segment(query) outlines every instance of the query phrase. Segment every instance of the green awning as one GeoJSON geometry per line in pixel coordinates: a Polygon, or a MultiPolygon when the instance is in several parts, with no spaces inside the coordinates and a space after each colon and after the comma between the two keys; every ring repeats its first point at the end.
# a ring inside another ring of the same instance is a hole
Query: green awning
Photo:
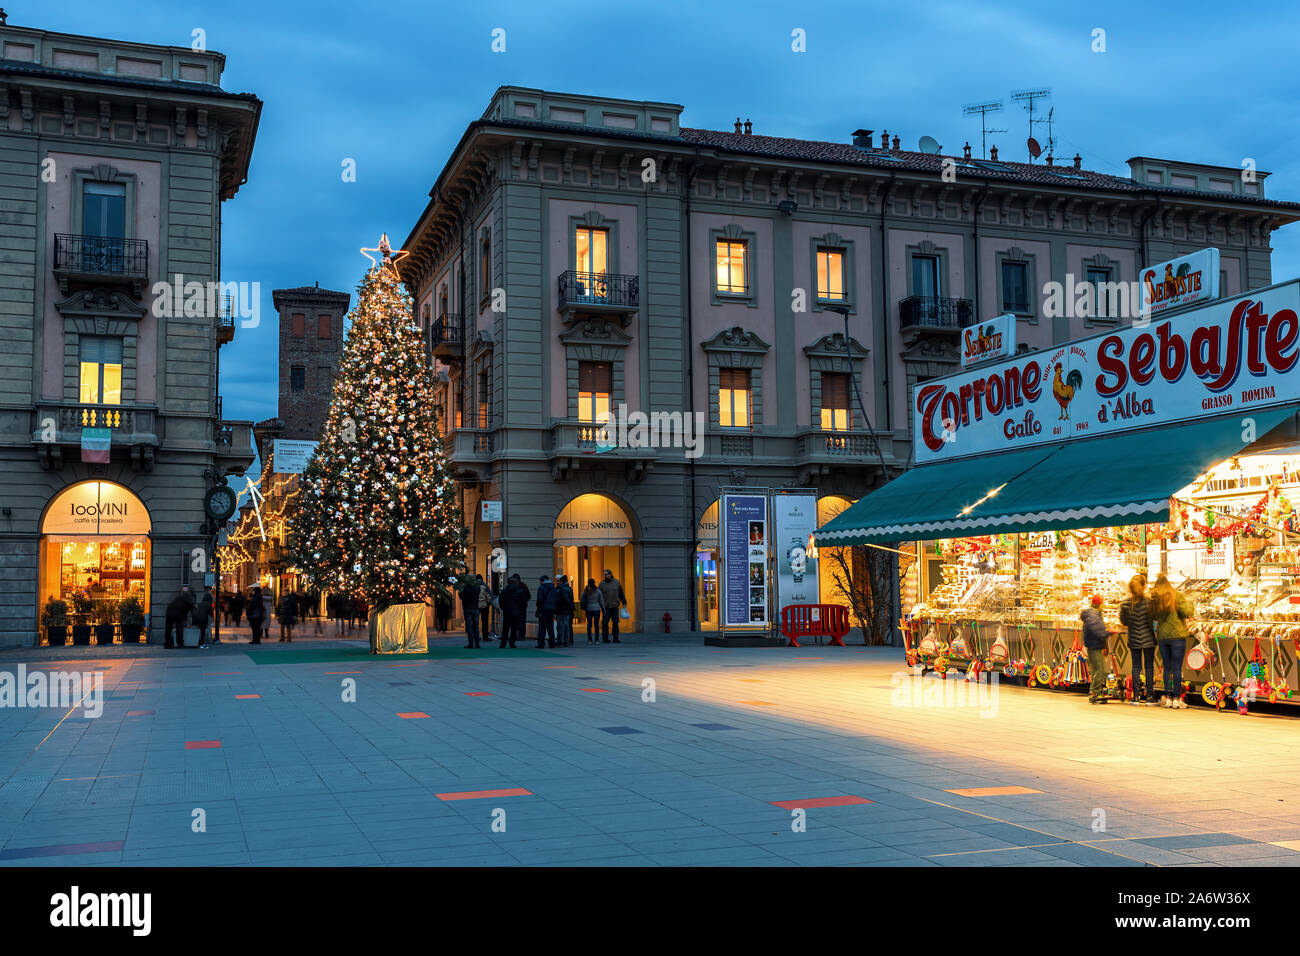
{"type": "Polygon", "coordinates": [[[1297,413],[1296,405],[1147,430],[1040,446],[1036,448],[916,467],[846,509],[814,533],[819,547],[1145,523],[1168,520],[1169,497],[1221,461],[1242,451],[1254,438],[1260,438],[1297,413]]]}

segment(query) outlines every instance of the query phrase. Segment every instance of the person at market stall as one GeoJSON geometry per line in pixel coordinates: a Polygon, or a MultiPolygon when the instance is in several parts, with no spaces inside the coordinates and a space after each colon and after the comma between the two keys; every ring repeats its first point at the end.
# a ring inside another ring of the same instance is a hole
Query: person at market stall
{"type": "Polygon", "coordinates": [[[1091,607],[1080,613],[1083,624],[1083,641],[1087,654],[1090,678],[1089,703],[1100,704],[1107,704],[1106,679],[1109,669],[1109,633],[1101,612],[1102,598],[1099,594],[1093,594],[1091,601],[1091,607]]]}
{"type": "Polygon", "coordinates": [[[1156,640],[1152,622],[1151,603],[1146,594],[1146,575],[1133,575],[1128,584],[1131,597],[1121,604],[1119,610],[1120,621],[1127,628],[1127,640],[1132,662],[1132,696],[1129,702],[1135,705],[1156,705],[1157,699],[1154,682],[1154,663],[1156,640]]]}
{"type": "Polygon", "coordinates": [[[1157,643],[1160,650],[1165,687],[1162,706],[1174,709],[1186,709],[1187,705],[1182,699],[1182,665],[1186,649],[1186,642],[1190,632],[1185,622],[1194,617],[1195,611],[1193,604],[1184,594],[1176,590],[1162,573],[1150,591],[1157,643]]]}

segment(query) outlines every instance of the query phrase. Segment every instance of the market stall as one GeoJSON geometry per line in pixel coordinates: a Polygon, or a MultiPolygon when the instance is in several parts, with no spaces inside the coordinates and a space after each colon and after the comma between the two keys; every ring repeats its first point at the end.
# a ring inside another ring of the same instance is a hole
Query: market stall
{"type": "Polygon", "coordinates": [[[914,467],[817,530],[816,544],[883,546],[900,550],[901,616],[910,659],[936,671],[974,677],[987,668],[1036,686],[1083,689],[1086,679],[1079,613],[1099,594],[1116,667],[1115,695],[1124,694],[1131,662],[1118,610],[1134,574],[1166,575],[1197,607],[1182,673],[1187,691],[1217,705],[1243,706],[1253,698],[1289,700],[1300,681],[1296,663],[1300,623],[1300,439],[1297,427],[1300,398],[1300,282],[1294,281],[1151,322],[1115,330],[917,386],[913,399],[914,467]]]}

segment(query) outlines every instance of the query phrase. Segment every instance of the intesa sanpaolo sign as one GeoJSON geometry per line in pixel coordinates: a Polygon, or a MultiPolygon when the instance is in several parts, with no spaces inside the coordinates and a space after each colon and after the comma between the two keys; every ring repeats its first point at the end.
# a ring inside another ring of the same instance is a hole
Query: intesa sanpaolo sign
{"type": "Polygon", "coordinates": [[[1129,326],[916,386],[912,398],[914,459],[919,464],[1192,419],[1202,416],[1300,402],[1300,280],[1295,280],[1138,326],[1129,326]]]}

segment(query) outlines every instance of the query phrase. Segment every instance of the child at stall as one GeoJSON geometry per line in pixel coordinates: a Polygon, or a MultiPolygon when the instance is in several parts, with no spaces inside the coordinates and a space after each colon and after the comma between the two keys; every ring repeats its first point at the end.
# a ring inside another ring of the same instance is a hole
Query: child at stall
{"type": "Polygon", "coordinates": [[[1083,640],[1087,655],[1090,677],[1089,703],[1100,704],[1107,703],[1106,677],[1109,669],[1109,634],[1101,612],[1102,598],[1099,594],[1093,594],[1091,601],[1091,607],[1080,613],[1083,624],[1083,640]]]}

